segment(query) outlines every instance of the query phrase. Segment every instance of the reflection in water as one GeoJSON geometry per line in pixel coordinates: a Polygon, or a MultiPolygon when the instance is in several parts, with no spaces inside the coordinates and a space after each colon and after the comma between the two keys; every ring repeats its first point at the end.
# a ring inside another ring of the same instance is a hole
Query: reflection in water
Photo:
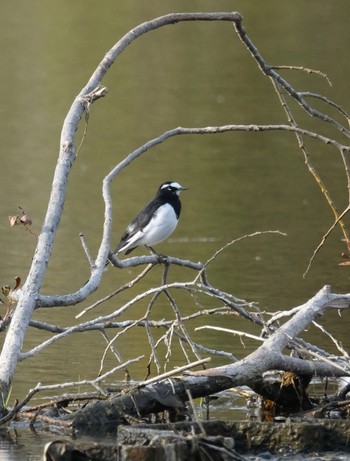
{"type": "MultiPolygon", "coordinates": [[[[319,190],[307,172],[294,138],[281,133],[232,133],[224,135],[176,137],[154,148],[123,172],[113,185],[114,215],[112,247],[116,244],[122,231],[138,210],[138,204],[151,199],[154,188],[163,181],[173,177],[190,188],[184,199],[181,220],[171,239],[159,246],[161,252],[205,262],[221,247],[233,239],[257,231],[280,229],[287,237],[268,235],[242,241],[224,251],[210,266],[209,275],[211,283],[241,298],[259,302],[262,309],[273,310],[294,306],[307,299],[325,284],[332,284],[335,292],[348,292],[349,274],[336,267],[343,247],[338,231],[331,237],[316,259],[308,277],[304,280],[302,276],[312,252],[334,220],[319,190]]],[[[101,183],[104,176],[127,154],[150,139],[175,126],[201,126],[234,123],[286,123],[284,115],[268,80],[263,77],[235,35],[231,24],[182,24],[149,34],[131,45],[110,70],[104,82],[110,90],[107,97],[92,108],[87,135],[72,172],[65,209],[43,290],[44,294],[67,293],[80,287],[90,273],[78,236],[83,231],[93,254],[97,251],[102,228],[103,210],[101,183]]],[[[34,231],[39,232],[50,189],[63,119],[74,97],[87,80],[103,55],[130,27],[168,11],[168,6],[157,0],[151,4],[105,1],[98,11],[97,22],[95,4],[75,2],[68,7],[63,3],[22,2],[20,8],[3,4],[0,30],[3,62],[1,122],[2,158],[2,247],[1,284],[11,284],[18,274],[25,280],[36,243],[34,238],[21,229],[10,229],[5,220],[22,206],[31,214],[34,231]]],[[[286,5],[274,0],[264,5],[264,18],[256,6],[239,0],[233,6],[243,14],[245,27],[265,58],[272,64],[291,64],[317,68],[328,73],[334,84],[330,90],[323,79],[297,72],[283,74],[300,90],[320,91],[343,105],[348,99],[347,75],[349,71],[342,44],[348,42],[348,3],[343,0],[334,5],[322,0],[315,11],[299,0],[286,5]]],[[[72,336],[55,344],[38,356],[20,364],[13,383],[13,398],[20,398],[39,381],[45,384],[96,377],[106,342],[97,333],[72,336]]],[[[68,309],[38,310],[33,318],[63,326],[76,324],[75,315],[92,302],[106,295],[137,274],[110,269],[105,275],[101,287],[88,303],[68,309]]],[[[310,143],[313,159],[341,208],[348,198],[341,161],[328,147],[310,143]]],[[[241,344],[222,334],[200,331],[194,338],[212,348],[228,349],[240,358],[256,347],[255,343],[241,344]]],[[[133,369],[136,378],[143,378],[149,352],[144,351],[145,335],[130,333],[117,347],[124,359],[145,353],[147,358],[133,369]]],[[[348,347],[346,312],[342,321],[332,314],[325,317],[329,329],[348,347]]],[[[128,293],[97,308],[90,315],[100,315],[112,312],[127,299],[128,293]]],[[[30,328],[26,338],[25,351],[46,339],[47,334],[30,328]]],[[[139,288],[146,289],[160,283],[162,271],[155,269],[139,288]]],[[[174,315],[168,303],[156,305],[155,319],[174,315]]],[[[187,294],[175,293],[184,315],[191,312],[187,294]]],[[[126,318],[138,318],[145,312],[146,304],[140,304],[127,313],[126,318]]],[[[298,110],[298,121],[315,130],[311,120],[298,110]]],[[[232,10],[232,1],[222,0],[215,6],[221,10],[232,10]]],[[[235,330],[248,326],[235,316],[231,321],[235,330]]],[[[173,269],[171,279],[195,276],[173,269]]],[[[183,361],[182,353],[174,351],[173,362],[183,361]]],[[[181,11],[184,5],[173,1],[172,10],[181,11]]],[[[189,1],[185,9],[198,9],[197,2],[189,1]]],[[[189,324],[191,334],[202,319],[189,324]]],[[[8,460],[17,459],[15,453],[8,449],[8,460]]],[[[113,366],[115,360],[110,356],[105,367],[113,366]]],[[[207,299],[199,299],[205,308],[211,305],[207,299]]],[[[83,123],[77,138],[83,135],[83,123]]],[[[217,318],[210,323],[221,324],[217,318]]],[[[207,9],[204,1],[199,8],[207,9]]]]}
{"type": "Polygon", "coordinates": [[[0,435],[0,459],[3,461],[35,461],[41,459],[41,454],[46,443],[47,443],[52,439],[52,435],[45,433],[39,433],[35,434],[24,428],[16,431],[12,430],[7,433],[5,432],[0,435]]]}

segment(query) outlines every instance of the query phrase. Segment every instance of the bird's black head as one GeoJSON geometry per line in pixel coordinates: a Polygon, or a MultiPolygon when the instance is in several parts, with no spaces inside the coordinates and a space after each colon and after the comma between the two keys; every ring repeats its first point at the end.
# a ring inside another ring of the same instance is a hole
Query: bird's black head
{"type": "Polygon", "coordinates": [[[165,196],[169,197],[174,196],[179,196],[180,192],[187,189],[187,188],[183,187],[178,183],[174,181],[167,181],[162,184],[161,185],[158,190],[157,195],[165,196]]]}

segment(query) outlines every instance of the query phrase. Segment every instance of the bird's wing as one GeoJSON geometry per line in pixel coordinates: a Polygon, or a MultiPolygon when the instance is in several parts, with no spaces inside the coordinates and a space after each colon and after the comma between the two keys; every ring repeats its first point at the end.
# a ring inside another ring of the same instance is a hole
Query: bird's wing
{"type": "Polygon", "coordinates": [[[146,227],[154,213],[160,204],[158,201],[154,200],[147,204],[134,219],[128,226],[122,236],[119,244],[113,253],[115,253],[121,250],[124,246],[135,243],[143,236],[142,230],[146,227]]]}
{"type": "Polygon", "coordinates": [[[130,248],[136,248],[137,244],[137,243],[143,235],[143,232],[140,230],[130,236],[126,235],[126,240],[122,239],[119,244],[116,250],[115,251],[116,253],[121,252],[130,248]]]}

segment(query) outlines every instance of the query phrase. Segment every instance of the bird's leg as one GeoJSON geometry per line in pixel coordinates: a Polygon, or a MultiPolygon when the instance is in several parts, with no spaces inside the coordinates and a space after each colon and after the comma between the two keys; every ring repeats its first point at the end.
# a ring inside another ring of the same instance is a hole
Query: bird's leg
{"type": "Polygon", "coordinates": [[[169,258],[165,255],[157,253],[151,246],[146,245],[146,246],[150,251],[152,254],[158,258],[160,264],[166,264],[168,259],[169,258]]]}

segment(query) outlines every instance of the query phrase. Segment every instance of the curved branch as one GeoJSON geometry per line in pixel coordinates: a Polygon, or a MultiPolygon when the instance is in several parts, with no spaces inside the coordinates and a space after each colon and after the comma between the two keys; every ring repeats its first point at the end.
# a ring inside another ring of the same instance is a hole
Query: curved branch
{"type": "MultiPolygon", "coordinates": [[[[61,133],[59,157],[55,171],[49,203],[31,268],[24,287],[16,291],[19,301],[8,330],[0,358],[0,390],[5,399],[17,362],[38,352],[48,345],[69,334],[91,328],[97,328],[100,324],[117,318],[131,306],[148,296],[176,288],[198,291],[216,297],[248,319],[260,325],[265,323],[257,316],[245,312],[241,305],[237,305],[234,297],[221,292],[207,284],[203,272],[201,279],[204,284],[186,283],[163,284],[159,287],[151,289],[137,296],[113,313],[67,329],[58,333],[49,340],[26,353],[21,353],[25,331],[29,324],[33,310],[38,307],[71,306],[86,299],[100,282],[110,247],[109,243],[112,219],[112,203],[109,187],[110,183],[119,172],[147,150],[175,135],[217,134],[232,131],[289,131],[313,138],[337,148],[342,153],[349,152],[350,148],[324,136],[289,125],[227,125],[218,127],[192,128],[175,128],[148,142],[130,154],[106,176],[103,182],[103,196],[105,203],[103,235],[97,258],[93,265],[91,280],[83,287],[74,293],[63,296],[41,296],[39,293],[48,262],[50,258],[55,236],[63,210],[69,174],[76,156],[75,137],[77,128],[84,113],[88,112],[95,95],[103,95],[100,91],[96,91],[108,70],[120,53],[137,38],[148,32],[164,26],[184,21],[226,21],[233,22],[243,42],[252,53],[262,71],[276,81],[310,114],[330,123],[349,137],[350,131],[331,118],[307,105],[305,100],[306,94],[297,92],[275,71],[265,63],[257,49],[247,36],[241,24],[242,17],[237,13],[179,13],[166,15],[140,25],[129,32],[107,53],[85,86],[75,99],[65,119],[61,133]]],[[[306,323],[298,314],[304,310],[308,321],[321,313],[334,302],[349,303],[349,294],[340,298],[326,291],[308,303],[308,309],[302,309],[285,325],[264,342],[264,345],[244,362],[236,364],[235,368],[224,367],[216,370],[213,384],[218,391],[220,387],[220,376],[231,387],[237,373],[242,372],[245,379],[251,379],[263,370],[267,356],[266,351],[271,353],[269,367],[284,369],[292,363],[296,363],[309,369],[317,369],[319,374],[326,369],[329,374],[330,365],[292,359],[282,355],[281,351],[306,323]]],[[[160,262],[151,256],[120,261],[116,259],[118,267],[128,267],[141,264],[156,263],[160,262]]],[[[204,268],[201,264],[169,257],[169,261],[198,270],[204,268]]],[[[196,395],[203,394],[203,388],[196,395]]],[[[195,390],[191,395],[196,396],[195,390]]]]}
{"type": "MultiPolygon", "coordinates": [[[[278,125],[262,125],[251,124],[247,125],[232,125],[197,127],[179,127],[166,131],[159,136],[148,141],[144,144],[128,155],[104,178],[102,191],[105,204],[105,219],[102,239],[98,256],[96,262],[95,268],[93,268],[91,277],[86,286],[91,290],[96,289],[102,275],[107,257],[106,252],[106,244],[109,248],[109,237],[111,232],[112,214],[112,199],[110,193],[110,185],[114,178],[125,168],[142,155],[155,146],[175,136],[184,135],[197,135],[220,134],[228,132],[244,131],[249,132],[284,131],[300,134],[317,140],[327,145],[331,145],[342,152],[350,150],[349,146],[344,145],[328,137],[295,126],[282,124],[278,125]]],[[[120,265],[117,267],[128,267],[151,262],[151,260],[143,260],[134,257],[124,262],[125,266],[120,265]]],[[[115,265],[119,264],[115,258],[115,265]]],[[[197,267],[191,267],[197,269],[197,267]]]]}
{"type": "MultiPolygon", "coordinates": [[[[19,294],[19,300],[6,336],[0,357],[0,387],[4,395],[7,395],[10,383],[18,361],[19,353],[22,347],[25,333],[33,311],[37,305],[39,293],[49,259],[51,255],[55,237],[61,217],[66,196],[68,178],[74,161],[76,157],[75,136],[79,122],[92,101],[85,99],[100,85],[101,81],[116,58],[133,40],[145,33],[163,26],[183,21],[241,21],[241,16],[237,13],[179,13],[164,16],[140,25],[125,35],[105,56],[85,86],[75,99],[65,118],[61,134],[59,155],[54,175],[48,207],[39,238],[32,264],[26,281],[23,288],[19,294]]],[[[104,234],[103,244],[100,249],[97,260],[100,270],[93,282],[72,296],[73,303],[77,303],[86,298],[98,286],[109,249],[109,239],[110,231],[104,234]]],[[[105,224],[110,230],[110,220],[106,216],[105,224]]]]}
{"type": "MultiPolygon", "coordinates": [[[[293,87],[279,74],[273,69],[277,66],[269,66],[262,57],[258,50],[247,34],[243,26],[241,21],[235,21],[234,23],[236,31],[242,41],[248,49],[263,73],[271,78],[285,89],[288,94],[296,100],[299,104],[310,116],[319,118],[319,119],[329,123],[335,127],[346,136],[350,138],[350,130],[336,121],[336,120],[308,105],[304,98],[304,93],[295,91],[293,87]]],[[[331,103],[335,106],[337,105],[331,103]]]]}
{"type": "MultiPolygon", "coordinates": [[[[46,296],[38,295],[36,307],[42,307],[65,306],[74,305],[84,301],[89,294],[97,288],[105,266],[105,258],[101,266],[101,255],[105,253],[105,248],[109,239],[110,229],[112,218],[112,200],[110,194],[109,184],[124,168],[143,154],[155,146],[175,136],[184,135],[199,135],[220,134],[228,132],[250,132],[283,131],[300,134],[317,140],[325,144],[330,145],[339,150],[350,151],[349,147],[325,136],[295,126],[280,124],[282,125],[262,125],[251,124],[247,125],[232,125],[197,127],[179,127],[166,131],[159,136],[147,142],[131,153],[110,172],[103,181],[103,195],[105,203],[105,217],[104,230],[96,266],[92,269],[92,275],[88,282],[80,289],[73,293],[61,296],[46,296]]],[[[132,267],[144,264],[159,264],[159,258],[156,256],[146,256],[134,257],[121,261],[111,254],[111,259],[116,266],[120,268],[132,267]]],[[[172,257],[168,257],[170,263],[191,268],[195,270],[202,270],[202,263],[195,263],[190,261],[172,257]]],[[[17,296],[22,291],[17,289],[17,296]]]]}

